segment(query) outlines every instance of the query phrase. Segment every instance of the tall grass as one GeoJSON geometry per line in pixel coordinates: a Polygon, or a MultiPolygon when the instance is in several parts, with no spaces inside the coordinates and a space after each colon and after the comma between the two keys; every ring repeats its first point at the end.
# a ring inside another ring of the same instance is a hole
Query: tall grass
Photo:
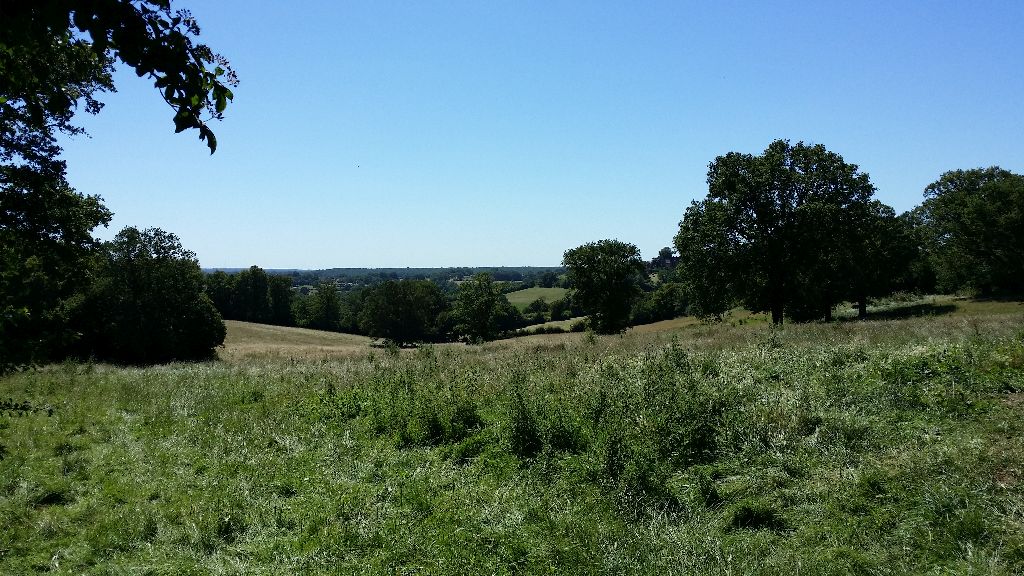
{"type": "Polygon", "coordinates": [[[1012,308],[1003,314],[934,316],[898,321],[824,324],[773,329],[754,323],[693,326],[673,334],[644,333],[598,338],[570,335],[472,348],[428,347],[412,352],[370,350],[357,357],[294,360],[273,356],[236,363],[182,364],[143,369],[68,364],[0,380],[0,396],[54,409],[0,415],[0,573],[415,573],[859,574],[957,573],[1012,574],[1024,571],[1024,425],[1024,322],[1012,308]]]}

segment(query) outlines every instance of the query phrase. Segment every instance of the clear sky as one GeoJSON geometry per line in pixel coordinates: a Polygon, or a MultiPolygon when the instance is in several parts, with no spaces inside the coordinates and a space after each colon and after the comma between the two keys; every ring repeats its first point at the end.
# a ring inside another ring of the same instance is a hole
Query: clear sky
{"type": "Polygon", "coordinates": [[[199,19],[205,43],[229,58],[242,80],[224,121],[214,124],[220,147],[212,157],[193,131],[174,135],[170,111],[148,82],[122,70],[100,116],[79,118],[91,135],[65,142],[70,182],[82,193],[101,195],[116,217],[103,239],[125,226],[159,227],[177,234],[205,267],[309,268],[558,265],[565,249],[608,237],[635,243],[648,259],[670,244],[687,205],[706,196],[706,165],[726,152],[761,153],[774,138],[823,144],[869,174],[880,199],[902,212],[920,203],[923,188],[946,170],[995,165],[1024,174],[1024,5],[1023,1],[607,2],[446,2],[176,0],[199,19]]]}

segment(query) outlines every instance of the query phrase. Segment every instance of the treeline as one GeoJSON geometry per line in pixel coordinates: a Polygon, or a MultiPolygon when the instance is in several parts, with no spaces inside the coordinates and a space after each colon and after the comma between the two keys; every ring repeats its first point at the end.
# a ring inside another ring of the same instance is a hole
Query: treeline
{"type": "MultiPolygon", "coordinates": [[[[485,341],[507,336],[528,325],[568,318],[581,312],[569,297],[549,303],[541,299],[531,303],[523,314],[504,297],[511,287],[518,287],[520,282],[498,282],[487,272],[474,274],[468,280],[440,282],[420,279],[382,280],[370,286],[341,289],[336,281],[321,280],[313,289],[292,287],[293,276],[271,274],[255,265],[248,269],[234,274],[217,271],[205,277],[205,291],[225,319],[300,327],[365,335],[390,340],[401,345],[418,342],[467,341],[485,341]]],[[[558,277],[552,270],[539,275],[551,274],[543,282],[557,283],[558,277]]]]}
{"type": "Polygon", "coordinates": [[[760,155],[729,153],[709,164],[707,197],[687,208],[674,239],[674,248],[664,247],[654,259],[644,263],[636,246],[616,240],[595,241],[564,252],[564,277],[551,269],[529,280],[539,285],[570,287],[569,296],[556,302],[534,301],[521,314],[500,295],[522,285],[497,282],[490,274],[477,274],[468,281],[428,279],[386,279],[368,287],[340,290],[337,283],[322,281],[307,294],[285,291],[286,279],[272,281],[256,267],[233,278],[222,273],[210,276],[208,292],[226,317],[364,334],[403,343],[459,340],[480,341],[509,335],[526,325],[586,315],[589,328],[611,334],[631,326],[690,315],[714,320],[736,306],[770,314],[772,322],[830,320],[837,305],[851,301],[864,318],[870,300],[896,292],[960,292],[986,297],[1024,294],[1024,177],[996,167],[948,172],[926,188],[922,205],[901,215],[874,198],[875,189],[867,174],[823,146],[777,140],[760,155]],[[233,282],[234,292],[223,290],[233,282]]]}
{"type": "Polygon", "coordinates": [[[224,319],[230,319],[250,322],[288,326],[295,325],[292,308],[292,278],[288,276],[271,275],[257,266],[253,266],[246,270],[231,275],[219,270],[205,277],[206,292],[224,319]]]}
{"type": "Polygon", "coordinates": [[[986,297],[1019,297],[1024,291],[1024,177],[996,167],[947,172],[925,189],[923,204],[901,215],[875,198],[869,176],[822,146],[778,140],[759,155],[728,153],[709,164],[707,197],[687,207],[672,245],[645,263],[634,245],[616,240],[595,241],[564,252],[562,268],[511,271],[513,280],[500,282],[489,272],[463,276],[468,269],[448,269],[443,278],[363,278],[368,284],[331,280],[297,288],[294,284],[310,278],[268,274],[256,266],[235,274],[202,274],[194,254],[182,248],[176,236],[161,230],[126,228],[112,242],[100,243],[91,236],[92,229],[111,220],[99,198],[81,195],[59,180],[38,182],[36,172],[0,163],[0,372],[68,357],[144,363],[209,357],[225,337],[223,318],[364,334],[402,344],[461,340],[479,342],[512,335],[528,325],[586,315],[586,326],[603,333],[687,314],[714,320],[736,306],[769,314],[774,322],[828,320],[841,302],[855,302],[862,317],[870,300],[896,291],[965,293],[986,297]],[[535,301],[520,313],[504,295],[527,285],[569,287],[568,296],[555,302],[535,301]]]}
{"type": "Polygon", "coordinates": [[[47,252],[40,252],[39,238],[29,229],[4,229],[1,256],[10,267],[0,279],[3,314],[0,323],[0,373],[62,358],[95,359],[122,363],[141,364],[209,358],[225,338],[225,327],[220,314],[205,292],[205,282],[194,253],[183,249],[177,236],[158,229],[126,227],[110,242],[83,240],[75,244],[49,240],[47,252]]]}
{"type": "Polygon", "coordinates": [[[925,189],[923,204],[901,215],[874,198],[875,188],[866,174],[822,146],[777,140],[760,155],[732,153],[716,158],[709,166],[707,197],[687,208],[674,240],[675,252],[666,247],[645,267],[633,245],[611,240],[588,244],[566,252],[568,275],[596,330],[607,332],[684,313],[714,320],[736,306],[770,314],[772,322],[830,320],[837,304],[855,302],[860,317],[865,317],[869,300],[899,291],[961,293],[984,297],[1020,297],[1024,292],[1024,177],[996,167],[949,171],[925,189]],[[601,278],[590,287],[591,278],[601,278]]]}
{"type": "Polygon", "coordinates": [[[318,270],[306,270],[268,271],[272,274],[291,276],[294,286],[314,286],[323,281],[332,281],[341,286],[371,286],[387,280],[429,280],[443,286],[447,283],[466,280],[479,273],[487,273],[496,281],[508,283],[508,286],[517,286],[524,288],[533,286],[552,287],[557,285],[565,271],[563,267],[451,267],[447,268],[337,268],[318,270]]]}

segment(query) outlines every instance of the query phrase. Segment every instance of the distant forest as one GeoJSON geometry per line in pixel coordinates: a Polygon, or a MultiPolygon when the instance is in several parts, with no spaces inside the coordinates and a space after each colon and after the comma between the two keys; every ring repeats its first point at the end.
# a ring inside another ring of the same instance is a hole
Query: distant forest
{"type": "MultiPolygon", "coordinates": [[[[408,267],[400,268],[336,268],[309,270],[305,269],[266,269],[267,274],[292,277],[293,286],[313,286],[324,280],[333,281],[340,285],[372,285],[385,280],[431,280],[437,282],[457,281],[469,278],[478,273],[488,273],[495,281],[508,282],[521,282],[531,286],[544,273],[564,274],[566,269],[562,267],[548,267],[522,266],[520,267],[428,267],[420,268],[408,267]]],[[[241,272],[246,268],[231,268],[217,267],[202,269],[209,274],[220,271],[230,274],[241,272]]]]}
{"type": "Polygon", "coordinates": [[[566,319],[583,314],[569,294],[549,302],[541,296],[520,311],[507,300],[505,293],[530,288],[569,288],[569,281],[563,267],[476,268],[336,269],[313,271],[275,271],[253,266],[233,273],[218,270],[205,274],[205,292],[224,319],[290,326],[295,326],[373,336],[404,344],[455,340],[482,341],[501,337],[528,325],[566,319]]]}

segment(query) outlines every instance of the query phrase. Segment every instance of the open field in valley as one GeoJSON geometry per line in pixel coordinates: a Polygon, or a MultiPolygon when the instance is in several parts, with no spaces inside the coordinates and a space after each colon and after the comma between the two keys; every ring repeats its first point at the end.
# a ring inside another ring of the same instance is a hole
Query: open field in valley
{"type": "Polygon", "coordinates": [[[552,288],[533,287],[506,294],[506,299],[521,311],[538,298],[542,298],[549,304],[564,297],[568,291],[567,289],[554,287],[552,288]]]}
{"type": "Polygon", "coordinates": [[[1024,568],[1024,305],[940,298],[875,307],[872,318],[770,328],[761,316],[737,313],[714,325],[684,318],[632,329],[618,337],[583,333],[538,335],[471,346],[453,344],[408,350],[373,348],[367,338],[230,322],[220,361],[141,368],[67,363],[0,379],[0,397],[18,405],[0,415],[0,574],[78,574],[1021,574],[1024,568]]]}
{"type": "Polygon", "coordinates": [[[287,358],[307,358],[341,357],[364,353],[373,341],[369,337],[308,329],[268,325],[226,320],[227,334],[223,347],[218,353],[220,358],[229,362],[240,362],[250,358],[282,357],[287,358]]]}

